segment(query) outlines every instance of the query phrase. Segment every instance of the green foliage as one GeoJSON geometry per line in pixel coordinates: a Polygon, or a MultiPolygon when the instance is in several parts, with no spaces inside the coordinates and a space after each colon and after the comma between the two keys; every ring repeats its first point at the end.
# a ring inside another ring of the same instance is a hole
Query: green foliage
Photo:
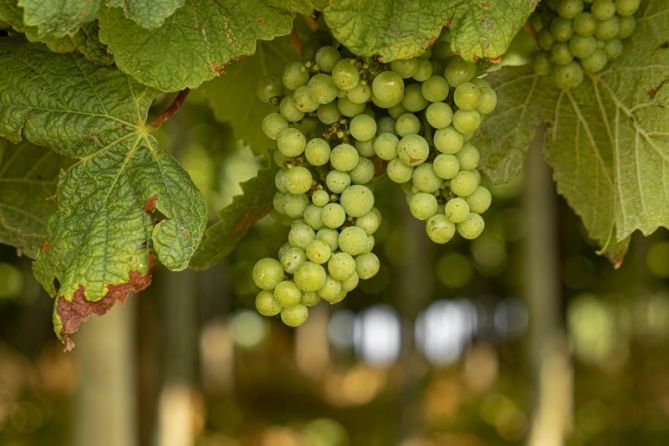
{"type": "Polygon", "coordinates": [[[156,28],[162,26],[166,19],[172,15],[176,10],[184,5],[185,0],[107,0],[106,4],[110,7],[121,7],[125,15],[139,25],[148,29],[156,28]]]}
{"type": "Polygon", "coordinates": [[[64,37],[69,34],[76,32],[81,26],[94,20],[97,11],[100,5],[100,0],[52,0],[48,1],[38,0],[19,0],[17,5],[24,9],[23,22],[28,26],[37,27],[37,36],[41,38],[46,36],[59,37],[64,37]]]}

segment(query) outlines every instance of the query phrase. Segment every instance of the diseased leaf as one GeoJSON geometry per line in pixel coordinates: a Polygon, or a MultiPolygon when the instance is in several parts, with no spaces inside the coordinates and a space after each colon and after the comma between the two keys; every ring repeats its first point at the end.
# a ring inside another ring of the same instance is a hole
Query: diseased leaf
{"type": "Polygon", "coordinates": [[[173,14],[176,10],[184,5],[185,0],[107,0],[107,6],[112,7],[121,7],[124,12],[125,16],[144,28],[150,29],[162,26],[165,20],[173,14]]]}
{"type": "Polygon", "coordinates": [[[0,243],[15,246],[19,253],[34,258],[47,237],[47,220],[56,210],[55,202],[56,184],[60,170],[69,166],[72,162],[66,158],[48,149],[25,142],[16,145],[0,140],[0,243]]]}
{"type": "Polygon", "coordinates": [[[124,16],[119,8],[107,8],[100,11],[100,38],[109,48],[119,68],[141,82],[163,91],[172,91],[197,87],[203,82],[223,73],[225,65],[237,57],[255,53],[256,39],[269,40],[278,35],[289,34],[292,24],[291,14],[267,6],[262,0],[248,0],[241,2],[230,0],[188,0],[162,27],[148,31],[124,16]]]}
{"type": "Polygon", "coordinates": [[[243,194],[236,196],[232,203],[219,212],[219,221],[210,226],[206,231],[204,240],[193,257],[190,266],[195,269],[206,269],[219,262],[233,251],[237,245],[256,222],[269,213],[272,209],[273,196],[276,191],[274,181],[276,169],[272,167],[260,170],[256,177],[242,184],[243,194]]]}
{"type": "Polygon", "coordinates": [[[451,28],[452,49],[466,59],[495,58],[503,53],[536,5],[537,0],[425,0],[407,1],[385,0],[331,0],[324,10],[325,20],[336,38],[356,54],[362,56],[380,55],[385,61],[414,57],[422,53],[439,35],[444,25],[451,28]]]}
{"type": "Polygon", "coordinates": [[[261,130],[262,118],[274,109],[256,98],[256,87],[259,80],[266,75],[280,76],[285,65],[290,62],[298,59],[298,55],[288,38],[278,38],[270,42],[259,42],[256,53],[252,56],[240,60],[229,65],[226,69],[225,75],[211,81],[202,86],[202,94],[208,102],[218,120],[228,122],[232,125],[236,137],[244,141],[257,154],[265,153],[272,142],[261,130]]]}
{"type": "Polygon", "coordinates": [[[28,26],[36,27],[38,38],[49,37],[63,37],[75,33],[81,26],[94,20],[97,12],[100,6],[100,0],[18,0],[18,5],[24,9],[23,19],[23,23],[28,26]]]}
{"type": "MultiPolygon", "coordinates": [[[[116,289],[123,289],[137,277],[146,277],[150,272],[150,259],[154,252],[161,263],[174,271],[186,268],[202,237],[207,215],[204,199],[185,172],[171,155],[160,150],[146,123],[147,110],[157,92],[139,84],[112,68],[98,67],[75,55],[56,55],[37,45],[24,44],[8,39],[0,40],[0,76],[5,82],[0,88],[0,135],[16,142],[26,140],[77,160],[58,180],[55,211],[48,223],[48,240],[37,256],[34,269],[37,278],[49,293],[56,298],[54,317],[58,317],[60,306],[73,301],[77,292],[88,302],[99,301],[116,289]]],[[[58,334],[66,341],[70,322],[62,319],[58,334]]]]}
{"type": "Polygon", "coordinates": [[[327,3],[327,0],[265,0],[266,3],[271,6],[293,12],[307,15],[312,14],[314,10],[319,10],[324,8],[327,3]]]}
{"type": "Polygon", "coordinates": [[[505,69],[491,77],[499,96],[498,110],[483,126],[483,132],[478,142],[483,152],[483,162],[492,179],[499,181],[507,180],[520,170],[525,149],[537,126],[543,121],[551,126],[546,138],[546,157],[553,170],[559,191],[581,218],[590,235],[604,247],[604,252],[620,260],[629,236],[638,229],[647,236],[659,227],[669,227],[669,83],[669,4],[658,0],[650,0],[642,4],[635,33],[625,44],[625,54],[600,74],[589,77],[578,89],[560,92],[546,79],[540,79],[527,68],[505,69]]]}

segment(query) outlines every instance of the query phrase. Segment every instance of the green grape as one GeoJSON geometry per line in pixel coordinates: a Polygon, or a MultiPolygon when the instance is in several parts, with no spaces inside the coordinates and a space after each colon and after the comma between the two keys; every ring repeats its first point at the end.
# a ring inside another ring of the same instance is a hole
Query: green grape
{"type": "Polygon", "coordinates": [[[330,203],[323,207],[321,216],[323,223],[326,227],[336,229],[343,225],[346,219],[346,213],[341,205],[337,203],[330,203]]]}
{"type": "Polygon", "coordinates": [[[450,181],[451,191],[459,197],[466,197],[472,194],[476,189],[479,186],[480,178],[474,171],[470,171],[460,170],[450,181]]]}
{"type": "Polygon", "coordinates": [[[356,273],[352,273],[348,278],[341,282],[343,292],[349,292],[353,290],[358,287],[359,281],[359,277],[356,273]]]}
{"type": "Polygon", "coordinates": [[[274,298],[278,304],[284,307],[289,307],[296,304],[300,303],[302,295],[300,290],[293,281],[285,280],[278,283],[274,289],[274,298]]]}
{"type": "Polygon", "coordinates": [[[583,71],[590,73],[597,73],[603,70],[606,66],[608,62],[608,58],[605,51],[600,49],[598,50],[591,56],[582,60],[581,61],[581,66],[583,71]]]}
{"type": "Polygon", "coordinates": [[[584,6],[582,0],[563,0],[559,5],[557,9],[558,14],[563,18],[568,19],[573,19],[579,14],[583,11],[584,6]]]}
{"type": "Polygon", "coordinates": [[[341,282],[337,280],[332,277],[328,276],[323,287],[318,291],[318,295],[324,300],[332,304],[341,301],[340,297],[342,289],[341,282]]]}
{"type": "Polygon", "coordinates": [[[298,304],[287,308],[283,309],[280,314],[281,319],[285,325],[292,327],[299,327],[305,322],[308,317],[308,308],[302,304],[298,304]]]}
{"type": "Polygon", "coordinates": [[[607,20],[611,18],[615,15],[616,11],[616,6],[612,0],[594,0],[591,7],[591,12],[595,19],[602,21],[607,20]]]}
{"type": "Polygon", "coordinates": [[[283,182],[287,191],[292,194],[299,194],[307,192],[311,187],[312,181],[313,181],[311,173],[307,168],[300,166],[295,166],[287,171],[284,177],[283,182]]]}
{"type": "Polygon", "coordinates": [[[351,182],[350,174],[336,170],[331,170],[326,177],[326,185],[329,190],[336,194],[341,194],[344,190],[350,186],[351,182]]]}
{"type": "Polygon", "coordinates": [[[552,35],[556,42],[566,42],[573,36],[574,32],[573,24],[571,20],[566,19],[558,17],[551,22],[550,29],[552,35]]]}
{"type": "Polygon", "coordinates": [[[549,51],[555,43],[555,39],[552,34],[548,29],[542,29],[537,35],[537,44],[539,48],[545,51],[549,51]]]}
{"type": "Polygon", "coordinates": [[[386,168],[386,173],[389,179],[394,182],[400,184],[405,183],[411,180],[414,168],[405,164],[398,158],[390,160],[386,168]]]}
{"type": "Polygon", "coordinates": [[[280,313],[281,309],[281,305],[275,300],[272,292],[265,290],[261,290],[257,295],[255,301],[255,305],[258,312],[259,313],[264,316],[274,316],[280,313]]]}
{"type": "Polygon", "coordinates": [[[404,108],[410,112],[418,112],[426,108],[428,104],[428,102],[423,96],[421,92],[421,86],[418,84],[409,84],[405,89],[405,93],[401,103],[404,108]]]}
{"type": "Polygon", "coordinates": [[[355,141],[355,146],[358,152],[361,157],[370,157],[374,156],[374,149],[373,145],[374,143],[374,139],[366,141],[355,141]]]}
{"type": "Polygon", "coordinates": [[[423,82],[430,78],[433,72],[433,68],[432,63],[428,60],[420,58],[422,59],[417,59],[417,66],[416,71],[413,76],[413,79],[419,82],[423,82]]]}
{"type": "Polygon", "coordinates": [[[422,136],[413,134],[402,137],[398,144],[398,157],[402,162],[408,166],[416,166],[424,162],[428,158],[429,152],[429,146],[426,140],[422,136]]]}
{"type": "Polygon", "coordinates": [[[528,23],[532,29],[533,29],[538,32],[542,30],[544,26],[543,19],[543,17],[537,14],[532,14],[528,19],[528,23]]]}
{"type": "Polygon", "coordinates": [[[302,60],[307,61],[311,61],[315,59],[317,51],[322,47],[328,45],[332,45],[332,39],[330,35],[326,32],[322,30],[319,30],[312,33],[304,44],[301,49],[301,56],[302,60]]]}
{"type": "Polygon", "coordinates": [[[455,234],[455,225],[449,221],[446,215],[439,213],[427,219],[426,226],[426,232],[429,238],[434,242],[440,244],[444,244],[451,240],[455,234]]]}
{"type": "Polygon", "coordinates": [[[421,88],[421,93],[426,100],[436,103],[443,101],[447,98],[449,91],[449,85],[444,77],[438,75],[434,75],[422,83],[421,88]]]}
{"type": "Polygon", "coordinates": [[[566,43],[558,43],[554,45],[550,53],[550,58],[553,63],[561,66],[569,64],[573,59],[573,55],[569,49],[569,45],[566,43]]]}
{"type": "Polygon", "coordinates": [[[396,133],[400,136],[415,135],[420,131],[420,120],[412,113],[404,113],[397,118],[395,122],[395,129],[396,133]]]}
{"type": "Polygon", "coordinates": [[[339,111],[343,116],[350,118],[354,117],[364,112],[365,108],[365,104],[357,104],[351,101],[347,97],[339,98],[337,102],[339,111]]]}
{"type": "Polygon", "coordinates": [[[286,201],[286,197],[288,194],[278,191],[274,194],[273,199],[273,207],[280,213],[285,215],[286,201]]]}
{"type": "Polygon", "coordinates": [[[317,114],[318,118],[323,124],[330,125],[335,123],[339,120],[341,116],[338,105],[338,102],[330,102],[332,103],[320,105],[317,110],[317,114]]]}
{"type": "Polygon", "coordinates": [[[467,217],[465,221],[457,225],[457,230],[460,235],[465,239],[472,240],[478,238],[483,231],[485,227],[485,223],[482,217],[478,214],[474,213],[470,213],[467,217]]]}
{"type": "Polygon", "coordinates": [[[588,12],[581,12],[574,20],[574,29],[575,33],[581,36],[585,37],[589,37],[593,35],[597,27],[598,21],[588,12]]]}
{"type": "Polygon", "coordinates": [[[452,122],[453,112],[450,106],[443,102],[436,102],[429,105],[425,113],[425,116],[429,124],[435,129],[442,129],[449,126],[452,122]]]}
{"type": "Polygon", "coordinates": [[[327,262],[330,258],[331,254],[331,250],[329,244],[322,240],[314,239],[307,246],[305,251],[308,259],[310,261],[317,264],[323,264],[327,262]]]}
{"type": "Polygon", "coordinates": [[[356,263],[356,272],[359,278],[366,280],[371,278],[375,276],[378,272],[380,268],[380,262],[378,258],[375,254],[370,252],[371,253],[362,254],[356,257],[355,261],[356,263]]]}
{"type": "Polygon", "coordinates": [[[330,159],[331,150],[327,141],[321,138],[314,138],[309,140],[304,151],[305,157],[308,163],[314,166],[321,166],[327,164],[330,159]]]}
{"type": "Polygon", "coordinates": [[[437,176],[431,163],[423,163],[415,168],[412,177],[413,185],[421,192],[433,193],[438,191],[441,187],[443,183],[443,180],[437,176]]]}
{"type": "Polygon", "coordinates": [[[272,140],[276,140],[277,137],[280,132],[288,127],[288,122],[278,113],[274,112],[266,115],[263,119],[261,126],[263,133],[272,140]]]}
{"type": "Polygon", "coordinates": [[[400,140],[394,134],[390,133],[381,133],[374,141],[374,145],[373,145],[375,154],[380,158],[387,161],[394,159],[398,156],[397,151],[397,146],[400,140]]]}
{"type": "Polygon", "coordinates": [[[607,42],[604,48],[604,50],[607,56],[608,60],[613,60],[621,56],[623,52],[623,44],[621,40],[617,39],[614,39],[607,42]]]}
{"type": "Polygon", "coordinates": [[[320,189],[315,191],[314,191],[312,195],[312,201],[313,205],[318,207],[322,207],[329,203],[330,198],[328,193],[324,190],[320,189]]]}
{"type": "Polygon", "coordinates": [[[376,119],[366,114],[361,114],[350,120],[349,127],[349,132],[356,140],[363,141],[371,140],[375,136],[377,129],[376,119]]]}
{"type": "Polygon", "coordinates": [[[323,225],[321,217],[322,210],[320,207],[313,205],[309,205],[305,210],[303,215],[303,219],[305,223],[315,230],[320,229],[323,225]]]}
{"type": "Polygon", "coordinates": [[[347,143],[343,143],[336,146],[332,151],[330,157],[330,162],[333,168],[342,172],[348,172],[354,169],[357,165],[359,161],[359,154],[355,147],[347,143]]]}
{"type": "Polygon", "coordinates": [[[480,127],[482,119],[480,114],[477,110],[467,111],[460,109],[455,112],[453,116],[453,127],[460,133],[464,135],[473,134],[480,127]]]}
{"type": "Polygon", "coordinates": [[[371,87],[366,83],[361,82],[347,93],[347,98],[352,102],[359,104],[364,104],[371,99],[371,87]]]}
{"type": "MultiPolygon", "coordinates": [[[[575,62],[572,62],[564,66],[558,67],[555,71],[554,76],[554,80],[557,86],[562,89],[572,89],[578,87],[583,81],[583,70],[579,64],[575,62]]],[[[584,59],[581,63],[582,65],[585,60],[589,59],[584,59]]]]}
{"type": "Polygon", "coordinates": [[[375,239],[373,236],[369,236],[368,234],[366,244],[363,253],[367,253],[372,252],[373,249],[375,245],[375,239]]]}
{"type": "Polygon", "coordinates": [[[328,262],[327,268],[330,275],[335,279],[341,281],[348,279],[351,275],[355,273],[356,267],[355,260],[351,255],[344,252],[337,252],[331,256],[328,262]]]}
{"type": "Polygon", "coordinates": [[[300,221],[296,221],[291,224],[291,228],[288,234],[288,241],[290,245],[294,247],[298,247],[302,249],[306,249],[309,244],[315,237],[315,231],[311,227],[304,223],[300,221]]]}
{"type": "Polygon", "coordinates": [[[416,73],[418,66],[417,59],[412,59],[403,60],[399,59],[393,60],[390,65],[391,70],[395,72],[405,79],[411,78],[416,73]]]}
{"type": "Polygon", "coordinates": [[[325,72],[330,73],[341,58],[339,51],[333,46],[328,45],[320,48],[315,54],[315,61],[321,70],[325,72]]]}
{"type": "Polygon", "coordinates": [[[284,274],[283,268],[278,260],[270,258],[263,258],[256,262],[252,270],[252,276],[254,284],[259,288],[263,290],[273,290],[276,285],[283,280],[284,274]]]}
{"type": "Polygon", "coordinates": [[[304,113],[298,110],[291,96],[287,95],[280,101],[279,108],[281,116],[290,122],[296,122],[302,120],[304,117],[304,113]]]}
{"type": "Polygon", "coordinates": [[[470,211],[475,213],[480,214],[484,213],[491,205],[492,197],[490,192],[487,188],[483,186],[479,186],[471,195],[466,198],[467,204],[469,205],[470,211]]]}
{"type": "Polygon", "coordinates": [[[276,173],[275,178],[275,185],[277,189],[281,192],[287,192],[287,189],[285,183],[285,178],[287,173],[287,169],[281,169],[276,173]]]}
{"type": "Polygon", "coordinates": [[[480,154],[478,149],[474,146],[468,143],[467,142],[457,154],[457,156],[459,163],[460,169],[465,170],[473,170],[477,167],[480,160],[480,154]]]}
{"type": "Polygon", "coordinates": [[[405,113],[406,113],[406,109],[400,103],[388,109],[388,112],[391,118],[395,120],[400,116],[405,113]]]}
{"type": "Polygon", "coordinates": [[[539,52],[535,54],[533,61],[533,68],[535,72],[540,75],[547,75],[551,73],[553,69],[553,65],[551,61],[548,53],[544,52],[539,52]]]}
{"type": "Polygon", "coordinates": [[[482,87],[481,90],[481,96],[477,107],[477,111],[482,114],[488,114],[492,112],[495,108],[497,104],[497,94],[492,88],[488,87],[482,87]]]}
{"type": "Polygon", "coordinates": [[[340,203],[346,213],[347,214],[353,217],[361,217],[371,211],[374,205],[374,196],[372,192],[368,187],[361,185],[352,185],[342,192],[340,199],[340,203]]]}
{"type": "Polygon", "coordinates": [[[359,84],[360,77],[358,69],[355,65],[355,60],[346,58],[348,59],[343,59],[336,63],[336,64],[332,70],[332,79],[337,87],[343,90],[350,90],[359,84]]]}
{"type": "Polygon", "coordinates": [[[420,192],[422,193],[413,194],[409,200],[409,210],[412,215],[419,220],[427,220],[438,212],[439,205],[436,197],[432,194],[420,192]]]}
{"type": "Polygon", "coordinates": [[[625,16],[619,18],[619,27],[618,38],[623,40],[629,38],[633,33],[635,29],[636,25],[636,19],[632,16],[625,16]]]}
{"type": "Polygon", "coordinates": [[[316,238],[325,241],[329,245],[332,252],[334,252],[338,247],[338,231],[334,229],[330,228],[323,228],[317,231],[316,238]]]}
{"type": "Polygon", "coordinates": [[[457,157],[451,154],[443,154],[443,153],[436,156],[433,162],[433,168],[437,176],[443,179],[450,179],[454,177],[460,170],[460,166],[459,161],[457,157]]]}
{"type": "Polygon", "coordinates": [[[310,307],[317,305],[321,301],[321,297],[319,296],[317,292],[303,292],[302,295],[301,304],[305,306],[310,307]]]}
{"type": "Polygon", "coordinates": [[[318,104],[326,104],[334,101],[337,95],[337,88],[329,75],[320,73],[313,76],[308,82],[308,90],[311,97],[315,99],[318,104]]]}
{"type": "Polygon", "coordinates": [[[389,116],[384,116],[378,120],[377,124],[378,128],[377,130],[378,134],[389,133],[394,133],[395,120],[389,116]]]}
{"type": "Polygon", "coordinates": [[[305,66],[300,62],[295,62],[288,64],[285,68],[282,76],[282,80],[285,87],[290,90],[294,90],[301,86],[306,85],[309,78],[309,74],[305,66]]]}
{"type": "Polygon", "coordinates": [[[640,5],[641,0],[616,0],[616,10],[618,15],[623,16],[630,16],[634,15],[637,11],[640,5]]]}
{"type": "Polygon", "coordinates": [[[340,233],[338,239],[338,245],[340,250],[353,256],[361,254],[365,251],[367,242],[367,235],[364,230],[356,226],[350,226],[343,229],[340,233]]]}
{"type": "Polygon", "coordinates": [[[296,89],[293,93],[292,98],[296,108],[300,111],[305,113],[309,113],[314,111],[318,109],[319,104],[311,95],[310,90],[308,86],[301,86],[296,89]]]}
{"type": "Polygon", "coordinates": [[[449,221],[456,224],[465,221],[470,211],[468,203],[462,198],[457,197],[451,199],[446,203],[445,208],[445,214],[449,221]]]}
{"type": "Polygon", "coordinates": [[[385,71],[378,74],[374,79],[372,83],[372,92],[377,104],[383,108],[390,108],[400,103],[404,94],[404,83],[400,75],[392,71],[385,71]]]}
{"type": "Polygon", "coordinates": [[[283,86],[281,80],[275,77],[265,77],[259,81],[257,87],[256,92],[257,96],[262,102],[274,104],[278,103],[280,98],[283,94],[283,86]]]}
{"type": "Polygon", "coordinates": [[[620,29],[618,17],[615,16],[607,20],[599,22],[595,34],[596,38],[602,41],[609,41],[617,37],[620,29]]]}
{"type": "Polygon", "coordinates": [[[453,87],[456,87],[462,83],[470,81],[476,75],[476,68],[474,64],[466,61],[458,57],[452,60],[445,69],[445,77],[449,85],[453,87]]]}
{"type": "Polygon", "coordinates": [[[454,101],[458,108],[462,110],[476,110],[481,94],[479,87],[470,82],[464,82],[457,86],[454,92],[454,101]]]}
{"type": "Polygon", "coordinates": [[[592,55],[597,49],[597,40],[593,37],[586,37],[578,35],[575,35],[569,42],[568,46],[570,51],[573,56],[580,58],[586,58],[592,55]]]}
{"type": "Polygon", "coordinates": [[[309,261],[307,261],[298,266],[295,272],[293,279],[298,288],[304,292],[316,292],[324,285],[326,278],[326,274],[325,270],[322,266],[309,261]]]}
{"type": "Polygon", "coordinates": [[[491,84],[484,78],[474,78],[471,82],[475,84],[477,86],[482,90],[490,88],[492,88],[491,84]]]}
{"type": "Polygon", "coordinates": [[[295,157],[300,155],[304,152],[306,145],[306,139],[303,133],[295,128],[286,128],[279,133],[277,137],[277,147],[282,154],[288,157],[295,157]]]}
{"type": "Polygon", "coordinates": [[[357,218],[355,224],[362,229],[369,235],[374,234],[378,229],[380,225],[382,220],[380,211],[375,208],[368,213],[362,216],[357,218]]]}
{"type": "Polygon", "coordinates": [[[373,178],[375,174],[375,167],[372,161],[366,158],[360,158],[358,165],[349,173],[351,180],[353,184],[363,185],[369,183],[373,178]]]}
{"type": "Polygon", "coordinates": [[[305,194],[283,194],[285,195],[284,199],[283,214],[293,219],[298,218],[303,214],[305,210],[309,203],[309,200],[305,194]]]}
{"type": "Polygon", "coordinates": [[[464,136],[451,126],[437,130],[434,134],[433,139],[435,147],[441,152],[447,154],[455,154],[461,149],[464,143],[464,136]]]}

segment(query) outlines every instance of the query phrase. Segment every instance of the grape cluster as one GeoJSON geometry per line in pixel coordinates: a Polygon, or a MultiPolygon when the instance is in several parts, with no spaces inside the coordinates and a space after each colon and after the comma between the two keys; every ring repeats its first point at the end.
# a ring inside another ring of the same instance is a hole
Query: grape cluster
{"type": "Polygon", "coordinates": [[[335,304],[357,287],[359,280],[372,278],[379,271],[380,261],[372,251],[375,243],[374,234],[381,224],[381,214],[374,206],[376,200],[368,184],[385,170],[391,180],[402,185],[407,194],[410,211],[416,218],[426,221],[426,234],[436,243],[446,243],[457,233],[470,240],[481,234],[485,224],[481,215],[490,205],[491,193],[481,185],[478,171],[479,151],[469,142],[484,117],[494,109],[498,98],[487,81],[476,77],[476,66],[457,57],[450,57],[445,66],[430,58],[430,50],[420,57],[383,64],[376,59],[355,57],[344,48],[327,44],[317,49],[309,60],[287,64],[281,78],[265,78],[258,85],[258,98],[279,108],[262,119],[262,131],[277,144],[272,157],[279,168],[275,178],[277,191],[274,197],[274,210],[290,221],[289,241],[278,251],[278,258],[262,258],[253,267],[253,282],[261,289],[256,299],[257,311],[266,316],[280,315],[285,324],[298,327],[306,320],[309,308],[323,300],[335,304]]]}
{"type": "Polygon", "coordinates": [[[631,36],[636,26],[634,15],[638,9],[641,0],[548,0],[547,7],[540,9],[533,19],[532,24],[537,33],[537,43],[541,51],[534,56],[533,65],[535,72],[542,75],[552,74],[556,85],[564,90],[578,87],[583,81],[584,73],[593,74],[600,72],[607,66],[608,62],[619,57],[623,51],[623,41],[631,36]]]}

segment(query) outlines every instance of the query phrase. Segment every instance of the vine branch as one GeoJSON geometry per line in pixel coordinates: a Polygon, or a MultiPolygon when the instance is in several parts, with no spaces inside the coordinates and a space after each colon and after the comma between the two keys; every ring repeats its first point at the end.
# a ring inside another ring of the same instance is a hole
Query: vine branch
{"type": "Polygon", "coordinates": [[[185,101],[190,91],[189,87],[179,92],[169,107],[162,112],[149,124],[151,127],[158,128],[168,119],[180,109],[185,101]]]}

